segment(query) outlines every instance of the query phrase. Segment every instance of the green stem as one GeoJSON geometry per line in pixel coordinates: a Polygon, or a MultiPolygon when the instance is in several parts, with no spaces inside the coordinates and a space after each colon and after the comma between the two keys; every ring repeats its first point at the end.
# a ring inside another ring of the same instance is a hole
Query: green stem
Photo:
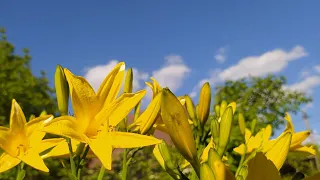
{"type": "Polygon", "coordinates": [[[104,175],[105,169],[102,163],[98,177],[98,179],[96,180],[102,180],[104,175]]]}
{"type": "Polygon", "coordinates": [[[126,180],[127,178],[127,171],[128,167],[127,162],[127,149],[124,149],[123,155],[122,168],[122,180],[126,180]]]}
{"type": "Polygon", "coordinates": [[[81,178],[81,171],[83,166],[85,162],[85,160],[90,148],[89,145],[87,145],[85,150],[81,158],[80,159],[79,163],[77,168],[78,174],[77,178],[80,180],[81,178]]]}
{"type": "Polygon", "coordinates": [[[241,159],[236,172],[235,176],[237,176],[242,166],[245,159],[247,148],[246,144],[244,148],[244,153],[241,157],[241,159]]]}
{"type": "Polygon", "coordinates": [[[23,180],[25,176],[25,170],[23,169],[24,167],[24,162],[21,162],[19,166],[18,167],[18,172],[17,173],[16,180],[23,180]]]}
{"type": "Polygon", "coordinates": [[[70,138],[67,138],[67,141],[69,150],[70,160],[71,170],[72,174],[76,177],[77,176],[75,164],[73,157],[73,153],[72,146],[70,138]]]}

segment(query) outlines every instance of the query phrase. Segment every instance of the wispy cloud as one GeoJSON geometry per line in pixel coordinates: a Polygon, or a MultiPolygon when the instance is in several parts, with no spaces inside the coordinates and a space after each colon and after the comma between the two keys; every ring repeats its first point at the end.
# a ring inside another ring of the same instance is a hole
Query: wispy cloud
{"type": "Polygon", "coordinates": [[[316,65],[318,66],[314,66],[314,70],[318,73],[320,73],[320,65],[316,65]]]}
{"type": "Polygon", "coordinates": [[[320,85],[320,76],[309,76],[301,81],[290,85],[289,86],[285,86],[284,89],[287,89],[292,91],[296,91],[308,93],[312,93],[313,88],[318,87],[316,86],[320,85]]]}
{"type": "Polygon", "coordinates": [[[202,86],[203,82],[207,81],[213,84],[227,80],[237,80],[245,77],[254,76],[256,77],[263,76],[269,73],[277,73],[283,70],[291,61],[299,59],[308,55],[308,54],[302,46],[296,45],[298,46],[293,47],[290,51],[286,51],[282,49],[276,49],[269,51],[257,56],[251,56],[245,57],[241,59],[234,65],[222,70],[218,69],[213,70],[209,77],[201,80],[191,93],[193,93],[202,86]]]}
{"type": "Polygon", "coordinates": [[[219,63],[223,63],[225,62],[227,58],[227,53],[226,55],[227,51],[227,47],[220,47],[217,51],[214,57],[217,62],[219,63]]]}
{"type": "Polygon", "coordinates": [[[152,72],[152,77],[153,77],[158,81],[161,86],[165,87],[169,87],[171,91],[175,91],[181,87],[183,83],[183,82],[187,76],[191,71],[191,70],[184,62],[182,56],[178,55],[170,55],[165,57],[165,62],[164,66],[159,69],[152,72]]]}

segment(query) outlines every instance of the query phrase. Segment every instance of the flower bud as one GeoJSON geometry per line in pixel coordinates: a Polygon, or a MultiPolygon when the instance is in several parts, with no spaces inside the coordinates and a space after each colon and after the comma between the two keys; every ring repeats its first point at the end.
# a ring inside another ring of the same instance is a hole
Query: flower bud
{"type": "Polygon", "coordinates": [[[214,108],[215,113],[216,117],[220,117],[220,105],[215,105],[214,108]]]}
{"type": "Polygon", "coordinates": [[[167,87],[162,90],[161,111],[161,116],[164,123],[167,129],[167,131],[172,141],[178,150],[185,159],[190,162],[196,172],[199,178],[200,174],[200,168],[199,161],[197,156],[197,152],[196,145],[193,135],[193,133],[188,121],[188,117],[183,107],[180,102],[177,98],[167,87]]]}
{"type": "Polygon", "coordinates": [[[61,115],[66,115],[68,114],[68,110],[69,92],[69,87],[64,73],[63,68],[59,65],[56,66],[55,79],[55,84],[56,94],[58,105],[59,110],[61,115]]]}
{"type": "Polygon", "coordinates": [[[223,114],[223,113],[225,110],[227,106],[227,102],[224,100],[223,100],[220,106],[220,111],[219,116],[220,118],[223,114]]]}
{"type": "Polygon", "coordinates": [[[211,101],[211,91],[210,86],[208,82],[206,82],[202,87],[201,89],[199,101],[199,117],[198,117],[201,124],[203,126],[206,122],[209,116],[210,107],[211,101]]]}
{"type": "Polygon", "coordinates": [[[239,113],[238,116],[238,120],[240,131],[243,136],[245,135],[245,127],[246,129],[245,121],[244,117],[242,113],[239,113]]]}
{"type": "Polygon", "coordinates": [[[231,129],[233,118],[233,111],[232,107],[227,107],[223,114],[221,118],[220,127],[219,137],[218,154],[222,157],[227,145],[229,142],[230,137],[231,129]]]}
{"type": "Polygon", "coordinates": [[[200,179],[203,180],[214,180],[216,179],[214,174],[212,170],[207,163],[203,163],[201,164],[200,173],[200,179]]]}
{"type": "Polygon", "coordinates": [[[214,144],[217,145],[218,145],[220,129],[219,131],[219,122],[215,119],[214,118],[211,122],[211,132],[214,144]]]}
{"type": "Polygon", "coordinates": [[[175,179],[181,179],[180,174],[178,168],[178,166],[174,164],[171,157],[167,146],[165,142],[163,142],[161,143],[156,145],[153,151],[153,153],[157,160],[161,166],[169,175],[175,179]]]}
{"type": "Polygon", "coordinates": [[[193,103],[191,99],[188,95],[185,95],[186,105],[186,106],[189,116],[193,122],[196,127],[198,123],[197,124],[197,119],[195,111],[195,108],[193,103]]]}

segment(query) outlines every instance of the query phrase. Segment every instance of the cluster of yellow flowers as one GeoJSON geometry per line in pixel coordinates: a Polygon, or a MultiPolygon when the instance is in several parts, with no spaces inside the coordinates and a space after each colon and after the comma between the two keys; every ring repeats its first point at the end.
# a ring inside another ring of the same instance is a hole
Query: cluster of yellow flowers
{"type": "MultiPolygon", "coordinates": [[[[289,151],[302,151],[315,155],[315,149],[300,144],[309,136],[310,131],[295,132],[289,114],[286,114],[287,126],[283,133],[276,139],[270,140],[272,130],[270,124],[254,135],[247,129],[242,115],[239,114],[239,127],[245,142],[233,150],[242,156],[240,164],[236,174],[232,173],[225,162],[225,151],[230,139],[233,118],[236,110],[236,102],[228,104],[225,101],[214,107],[215,117],[210,123],[210,128],[205,128],[210,113],[211,93],[209,83],[205,83],[201,90],[199,104],[195,107],[190,97],[186,95],[177,97],[167,88],[162,88],[156,80],[151,78],[153,82],[145,82],[153,91],[153,97],[147,108],[140,114],[141,99],[146,95],[146,90],[132,92],[132,82],[133,78],[132,69],[125,71],[125,65],[122,61],[108,74],[96,93],[84,78],[73,74],[67,69],[57,65],[55,76],[55,84],[59,109],[61,116],[57,117],[50,115],[42,115],[36,118],[32,118],[27,122],[24,114],[18,103],[13,99],[10,120],[10,128],[0,127],[0,146],[4,151],[0,158],[0,173],[21,164],[16,179],[23,179],[25,172],[23,168],[24,163],[44,172],[50,171],[42,159],[53,157],[69,157],[71,170],[69,174],[69,179],[80,179],[81,167],[87,157],[96,157],[103,163],[98,179],[102,179],[104,172],[104,168],[112,170],[112,153],[115,148],[124,148],[126,155],[130,152],[138,151],[141,147],[154,145],[153,153],[164,170],[174,179],[199,179],[204,180],[219,179],[280,179],[279,170],[282,166],[289,151]],[[185,164],[176,164],[172,159],[169,151],[165,142],[154,137],[155,130],[159,130],[168,134],[176,148],[185,159],[185,164]],[[134,108],[134,120],[130,125],[127,121],[127,116],[134,108]],[[68,115],[69,97],[70,96],[74,115],[68,115]],[[62,138],[44,138],[46,133],[61,136],[62,138]],[[182,171],[187,168],[192,169],[191,175],[187,175],[182,171]],[[119,93],[123,84],[125,78],[123,93],[119,93]]],[[[126,180],[128,158],[123,166],[122,178],[126,180]]],[[[307,178],[320,178],[319,175],[307,178]]]]}

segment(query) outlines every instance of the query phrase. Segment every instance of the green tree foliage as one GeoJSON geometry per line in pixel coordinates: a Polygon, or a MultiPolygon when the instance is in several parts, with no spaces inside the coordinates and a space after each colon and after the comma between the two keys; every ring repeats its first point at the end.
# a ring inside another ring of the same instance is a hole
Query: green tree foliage
{"type": "Polygon", "coordinates": [[[15,53],[15,49],[13,45],[7,40],[4,29],[1,29],[0,50],[0,125],[8,125],[12,98],[16,99],[17,101],[22,107],[27,118],[32,114],[39,115],[41,111],[45,110],[49,113],[56,113],[56,102],[53,96],[54,90],[49,86],[49,82],[44,71],[41,72],[41,76],[37,78],[34,74],[33,76],[30,66],[31,57],[27,48],[23,49],[23,55],[19,55],[15,53]]]}
{"type": "MultiPolygon", "coordinates": [[[[278,76],[270,75],[266,77],[251,77],[244,79],[236,81],[226,81],[224,85],[216,87],[215,102],[217,104],[221,102],[222,100],[226,100],[228,103],[232,101],[236,101],[237,105],[237,112],[242,112],[247,123],[251,121],[257,119],[256,129],[259,129],[267,124],[271,124],[273,128],[277,129],[284,123],[283,119],[285,112],[293,113],[297,113],[300,109],[302,105],[310,102],[313,100],[311,98],[306,96],[304,93],[296,92],[292,92],[284,89],[286,82],[285,76],[278,76]]],[[[235,122],[237,124],[237,118],[235,122]]]]}
{"type": "MultiPolygon", "coordinates": [[[[285,112],[294,113],[294,114],[300,111],[303,104],[307,104],[313,100],[303,93],[297,92],[292,92],[285,89],[286,78],[282,76],[269,75],[265,77],[250,77],[235,81],[226,81],[224,85],[218,86],[216,87],[215,100],[215,104],[221,103],[222,100],[226,100],[229,103],[233,101],[237,102],[237,113],[241,112],[243,114],[246,121],[246,126],[254,133],[268,124],[272,124],[273,130],[280,128],[284,123],[284,118],[285,112]],[[252,123],[255,118],[257,124],[252,123]]],[[[240,158],[241,157],[233,152],[233,148],[239,146],[243,141],[239,128],[234,128],[233,127],[228,148],[228,157],[231,168],[234,171],[238,165],[240,158]]],[[[234,119],[233,126],[238,127],[238,116],[236,115],[234,119]]]]}

